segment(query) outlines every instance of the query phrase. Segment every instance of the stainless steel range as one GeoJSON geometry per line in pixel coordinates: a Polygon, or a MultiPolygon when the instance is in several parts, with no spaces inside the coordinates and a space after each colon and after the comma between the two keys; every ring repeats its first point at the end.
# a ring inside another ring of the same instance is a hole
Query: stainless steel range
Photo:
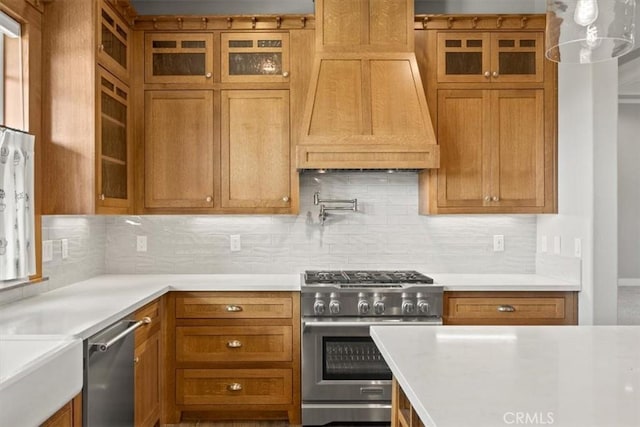
{"type": "Polygon", "coordinates": [[[302,276],[301,299],[302,327],[302,420],[304,425],[323,425],[331,423],[389,423],[391,413],[391,372],[369,335],[369,327],[373,325],[423,324],[428,325],[442,324],[443,288],[434,284],[431,278],[415,271],[306,271],[302,276]]]}

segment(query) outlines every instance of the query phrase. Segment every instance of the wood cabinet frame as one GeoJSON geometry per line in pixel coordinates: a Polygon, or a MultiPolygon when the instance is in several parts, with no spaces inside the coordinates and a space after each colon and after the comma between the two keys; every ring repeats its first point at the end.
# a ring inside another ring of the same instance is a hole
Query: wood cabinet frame
{"type": "MultiPolygon", "coordinates": [[[[440,82],[437,77],[438,71],[438,34],[452,32],[480,38],[489,31],[497,37],[501,34],[522,34],[522,37],[540,37],[543,33],[545,19],[544,15],[507,15],[503,16],[487,15],[424,15],[416,18],[416,53],[432,120],[437,130],[439,125],[438,94],[440,90],[469,90],[506,91],[526,91],[539,90],[543,91],[543,116],[536,120],[542,120],[544,128],[543,135],[544,144],[540,148],[544,154],[544,172],[542,178],[543,182],[537,181],[537,201],[533,204],[527,201],[524,205],[513,202],[499,200],[486,203],[473,198],[468,204],[462,203],[456,206],[439,204],[439,198],[443,195],[439,186],[446,168],[446,158],[441,160],[441,169],[424,170],[419,173],[419,210],[421,214],[466,214],[489,213],[557,213],[557,64],[545,59],[542,62],[542,81],[520,81],[516,82],[497,79],[489,83],[485,81],[472,81],[440,82]],[[540,189],[544,189],[543,198],[540,197],[540,189]]],[[[489,163],[484,167],[496,168],[489,163]]],[[[486,180],[492,179],[490,174],[486,180]]],[[[493,120],[487,116],[487,121],[493,120]]]]}

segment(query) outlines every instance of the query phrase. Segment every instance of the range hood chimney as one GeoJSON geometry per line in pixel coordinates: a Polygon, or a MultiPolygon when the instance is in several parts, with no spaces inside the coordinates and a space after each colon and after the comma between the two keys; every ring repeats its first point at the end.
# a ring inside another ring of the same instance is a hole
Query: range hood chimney
{"type": "Polygon", "coordinates": [[[316,14],[316,54],[303,119],[303,126],[298,147],[297,168],[302,169],[388,169],[414,169],[437,168],[439,164],[439,152],[414,51],[414,0],[315,0],[316,14]]]}

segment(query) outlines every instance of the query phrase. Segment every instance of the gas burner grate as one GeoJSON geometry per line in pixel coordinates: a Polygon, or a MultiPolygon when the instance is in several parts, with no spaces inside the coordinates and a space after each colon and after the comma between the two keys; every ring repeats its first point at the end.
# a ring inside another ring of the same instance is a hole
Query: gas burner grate
{"type": "Polygon", "coordinates": [[[433,279],[416,271],[408,270],[401,270],[397,271],[391,270],[348,270],[342,271],[338,270],[320,271],[310,271],[305,271],[305,284],[368,284],[372,285],[383,284],[398,284],[403,283],[426,284],[433,284],[433,279]]]}

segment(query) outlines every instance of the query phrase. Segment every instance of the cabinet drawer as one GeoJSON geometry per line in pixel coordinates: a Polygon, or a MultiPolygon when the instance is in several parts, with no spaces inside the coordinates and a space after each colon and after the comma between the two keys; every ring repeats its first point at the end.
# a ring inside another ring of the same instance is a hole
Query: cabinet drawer
{"type": "Polygon", "coordinates": [[[160,330],[160,305],[159,300],[155,300],[136,311],[134,315],[134,320],[139,321],[146,317],[150,317],[151,322],[142,326],[135,331],[135,345],[137,346],[142,343],[154,334],[160,330]]]}
{"type": "Polygon", "coordinates": [[[227,296],[211,296],[207,295],[197,296],[178,296],[176,299],[176,318],[220,318],[229,319],[233,318],[237,319],[264,318],[272,319],[277,318],[292,318],[292,301],[291,297],[257,297],[235,296],[231,295],[227,296]]]}
{"type": "Polygon", "coordinates": [[[178,369],[176,373],[176,400],[178,404],[187,405],[226,405],[243,404],[247,405],[274,404],[289,404],[292,400],[292,371],[288,369],[239,369],[235,370],[221,369],[178,369]]]}
{"type": "Polygon", "coordinates": [[[464,294],[445,297],[445,322],[452,324],[575,324],[574,303],[574,296],[563,293],[525,296],[501,295],[492,296],[487,294],[474,296],[469,292],[464,294]]]}
{"type": "Polygon", "coordinates": [[[176,327],[176,361],[181,362],[259,362],[292,361],[292,326],[246,326],[242,327],[232,326],[195,326],[193,327],[176,327]]]}

